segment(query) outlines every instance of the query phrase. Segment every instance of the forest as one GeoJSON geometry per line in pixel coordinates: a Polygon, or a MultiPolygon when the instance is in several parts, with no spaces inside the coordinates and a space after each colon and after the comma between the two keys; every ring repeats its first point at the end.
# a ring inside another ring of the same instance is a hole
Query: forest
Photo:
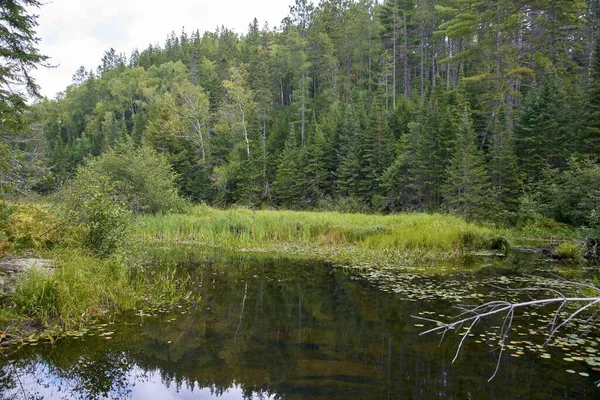
{"type": "Polygon", "coordinates": [[[129,55],[109,49],[96,69],[82,66],[74,75],[72,84],[55,98],[37,102],[27,116],[35,139],[27,145],[36,149],[39,180],[34,189],[42,194],[53,193],[72,177],[78,165],[121,147],[150,148],[166,157],[175,171],[178,193],[194,202],[218,206],[240,205],[249,207],[391,213],[404,211],[453,212],[471,218],[515,225],[539,215],[578,227],[600,227],[600,164],[600,55],[597,50],[599,1],[593,0],[398,0],[376,1],[323,0],[319,2],[297,0],[279,27],[262,26],[256,18],[242,35],[221,26],[212,32],[195,30],[170,33],[164,43],[133,50],[129,55]]]}
{"type": "Polygon", "coordinates": [[[41,39],[37,37],[39,0],[1,0],[0,6],[0,398],[53,398],[61,393],[92,398],[179,398],[188,392],[244,398],[308,398],[455,397],[550,398],[555,394],[581,399],[597,398],[600,381],[599,319],[600,201],[600,0],[296,0],[278,27],[260,23],[260,9],[243,34],[221,26],[212,32],[186,27],[143,49],[107,49],[97,66],[83,65],[74,73],[71,84],[53,98],[42,97],[34,70],[52,67],[53,60],[39,50],[41,39]]]}

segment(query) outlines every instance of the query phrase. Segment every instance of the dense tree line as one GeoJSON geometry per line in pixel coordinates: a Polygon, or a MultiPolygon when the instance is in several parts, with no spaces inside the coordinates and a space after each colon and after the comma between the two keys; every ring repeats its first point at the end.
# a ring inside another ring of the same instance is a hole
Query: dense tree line
{"type": "MultiPolygon", "coordinates": [[[[322,0],[316,5],[306,0],[297,0],[279,28],[260,27],[256,18],[243,36],[222,27],[213,32],[171,33],[163,46],[152,45],[129,56],[108,50],[95,71],[81,67],[73,77],[73,84],[55,99],[38,103],[34,113],[40,120],[52,173],[37,189],[48,192],[67,179],[82,161],[109,151],[125,141],[136,146],[148,145],[166,156],[178,174],[179,192],[193,201],[221,205],[273,206],[298,209],[330,207],[334,204],[383,212],[406,210],[453,210],[468,216],[498,217],[512,222],[526,199],[543,196],[535,189],[564,172],[586,167],[591,180],[580,182],[585,187],[596,181],[597,161],[600,154],[600,55],[595,51],[600,8],[598,0],[397,0],[377,1],[322,0]]],[[[590,213],[597,209],[599,187],[583,194],[591,203],[590,213]]]]}

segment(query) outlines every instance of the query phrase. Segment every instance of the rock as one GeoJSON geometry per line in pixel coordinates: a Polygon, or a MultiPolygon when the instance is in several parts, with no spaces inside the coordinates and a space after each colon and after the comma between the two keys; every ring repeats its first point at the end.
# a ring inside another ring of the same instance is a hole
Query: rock
{"type": "Polygon", "coordinates": [[[34,269],[41,269],[52,273],[53,269],[53,263],[51,260],[34,258],[12,258],[0,260],[0,295],[5,296],[10,296],[14,294],[19,278],[27,271],[34,269]]]}

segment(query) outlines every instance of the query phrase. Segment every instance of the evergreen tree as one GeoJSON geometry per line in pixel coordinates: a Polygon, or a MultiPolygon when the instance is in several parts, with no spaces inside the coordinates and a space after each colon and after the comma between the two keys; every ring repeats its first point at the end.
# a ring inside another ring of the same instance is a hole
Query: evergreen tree
{"type": "Polygon", "coordinates": [[[507,126],[505,110],[501,109],[493,122],[491,132],[491,140],[489,152],[489,171],[492,189],[496,197],[502,208],[511,211],[516,211],[522,186],[522,182],[519,175],[518,162],[516,156],[512,135],[507,126]]]}
{"type": "Polygon", "coordinates": [[[310,204],[315,205],[320,199],[324,198],[330,186],[328,181],[327,160],[327,156],[329,152],[329,144],[325,136],[318,126],[314,135],[311,139],[307,147],[306,153],[306,168],[307,196],[310,204]]]}
{"type": "Polygon", "coordinates": [[[587,92],[587,100],[585,118],[585,126],[583,130],[583,136],[581,139],[581,149],[584,154],[591,156],[597,159],[600,157],[600,41],[598,41],[594,54],[591,75],[591,80],[587,92]]]}
{"type": "Polygon", "coordinates": [[[392,197],[401,200],[402,208],[418,210],[439,208],[442,198],[442,186],[446,179],[450,157],[454,144],[454,127],[444,123],[443,117],[447,119],[436,100],[432,95],[430,100],[421,105],[416,122],[409,123],[408,133],[401,140],[400,152],[393,169],[388,171],[386,177],[386,184],[392,197]],[[400,179],[402,183],[400,188],[389,179],[400,179]],[[393,194],[394,190],[399,190],[402,192],[393,194]]]}
{"type": "Polygon", "coordinates": [[[37,47],[40,39],[37,38],[35,30],[37,26],[37,16],[28,12],[27,7],[38,8],[42,3],[37,0],[5,0],[0,5],[0,21],[2,21],[2,28],[0,33],[0,119],[5,126],[8,121],[14,121],[14,113],[24,109],[26,105],[27,95],[39,96],[39,87],[31,75],[31,71],[37,68],[47,60],[46,56],[41,55],[37,47]]]}
{"type": "Polygon", "coordinates": [[[443,189],[444,195],[444,205],[449,209],[468,217],[479,217],[483,215],[490,200],[490,185],[484,162],[483,152],[479,149],[476,143],[476,136],[473,126],[468,105],[460,86],[457,102],[457,110],[459,118],[456,145],[448,171],[448,178],[443,189]]]}
{"type": "Polygon", "coordinates": [[[302,150],[298,147],[296,136],[293,128],[286,141],[277,172],[276,178],[273,184],[273,196],[277,203],[282,206],[288,208],[302,207],[304,194],[304,181],[305,183],[304,171],[301,164],[302,160],[302,150]]]}
{"type": "Polygon", "coordinates": [[[337,185],[340,196],[359,196],[360,165],[359,156],[359,142],[363,134],[360,123],[353,106],[349,104],[345,108],[344,117],[337,139],[339,146],[337,150],[338,167],[336,172],[337,178],[337,185]]]}

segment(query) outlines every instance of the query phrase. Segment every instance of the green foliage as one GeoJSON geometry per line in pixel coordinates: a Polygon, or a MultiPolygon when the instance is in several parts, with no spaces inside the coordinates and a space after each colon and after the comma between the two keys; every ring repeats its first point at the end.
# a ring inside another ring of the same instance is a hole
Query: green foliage
{"type": "Polygon", "coordinates": [[[118,147],[103,154],[99,157],[90,160],[84,168],[93,176],[104,177],[110,182],[111,188],[127,206],[130,211],[137,213],[165,213],[182,211],[185,207],[185,202],[178,196],[175,182],[177,177],[165,157],[146,146],[135,149],[131,143],[124,143],[118,147]]]}
{"type": "Polygon", "coordinates": [[[546,216],[577,227],[586,226],[593,220],[592,216],[597,214],[600,201],[600,166],[592,161],[587,159],[579,160],[574,158],[569,161],[568,168],[564,171],[548,170],[538,186],[538,203],[540,212],[546,216]]]}
{"type": "Polygon", "coordinates": [[[51,248],[62,242],[62,236],[65,230],[52,211],[45,205],[30,203],[25,204],[3,205],[0,209],[2,213],[2,222],[0,222],[0,231],[3,237],[0,241],[0,251],[3,253],[12,251],[17,252],[25,250],[51,248]]]}
{"type": "Polygon", "coordinates": [[[496,120],[493,121],[493,129],[489,154],[489,171],[491,184],[495,199],[501,207],[510,213],[514,213],[518,207],[518,200],[521,193],[522,183],[513,141],[513,136],[507,126],[506,113],[500,112],[496,120]]]}
{"type": "Polygon", "coordinates": [[[556,256],[559,260],[573,262],[579,262],[583,261],[582,250],[582,246],[572,242],[567,241],[560,244],[556,249],[556,256]]]}
{"type": "MultiPolygon", "coordinates": [[[[493,245],[492,239],[498,236],[493,230],[467,222],[459,217],[435,214],[402,214],[387,216],[325,212],[255,211],[240,209],[219,210],[204,206],[195,207],[192,213],[184,215],[140,216],[136,231],[139,238],[152,240],[158,238],[168,241],[183,241],[236,250],[249,250],[307,254],[316,257],[322,257],[339,262],[349,262],[355,265],[362,261],[380,265],[389,263],[397,265],[418,261],[448,259],[459,257],[472,250],[490,249],[493,245]]],[[[365,207],[362,203],[349,199],[340,201],[336,206],[365,207]]]]}
{"type": "Polygon", "coordinates": [[[582,145],[584,154],[597,158],[600,153],[600,42],[598,42],[595,49],[591,74],[592,79],[587,90],[587,96],[585,127],[583,130],[582,145]]]}
{"type": "Polygon", "coordinates": [[[305,171],[303,165],[303,151],[297,147],[294,129],[289,135],[281,156],[281,160],[273,186],[273,196],[277,203],[287,208],[301,208],[305,205],[303,200],[305,195],[305,171]]]}
{"type": "Polygon", "coordinates": [[[0,203],[0,227],[6,227],[10,220],[11,216],[14,212],[14,208],[10,205],[8,204],[4,201],[3,201],[1,202],[0,203]]]}
{"type": "Polygon", "coordinates": [[[562,91],[561,82],[555,71],[549,71],[545,82],[540,88],[534,87],[529,91],[523,108],[519,116],[518,123],[515,130],[517,155],[528,178],[534,181],[539,179],[541,172],[548,166],[555,168],[564,167],[568,156],[571,145],[566,128],[565,118],[567,114],[565,97],[562,91]]]}
{"type": "Polygon", "coordinates": [[[484,162],[483,154],[476,144],[476,137],[465,100],[461,99],[458,104],[459,122],[458,136],[449,169],[446,183],[443,189],[445,202],[448,208],[468,217],[481,217],[486,213],[491,197],[489,182],[484,162]]]}
{"type": "Polygon", "coordinates": [[[34,0],[6,0],[0,4],[0,18],[3,27],[0,31],[0,116],[2,127],[16,121],[17,113],[26,108],[26,100],[28,95],[38,96],[38,87],[30,73],[45,61],[47,57],[40,54],[36,47],[40,39],[36,36],[37,16],[31,13],[31,8],[37,8],[41,6],[41,2],[34,0]],[[21,92],[24,87],[27,93],[21,92]]]}
{"type": "Polygon", "coordinates": [[[323,198],[317,203],[317,207],[319,210],[340,212],[341,213],[353,213],[368,214],[372,211],[368,206],[362,199],[355,197],[339,197],[334,199],[328,198],[323,198]]]}
{"type": "Polygon", "coordinates": [[[95,254],[102,256],[108,256],[124,246],[131,220],[130,213],[116,183],[93,168],[85,167],[79,167],[75,178],[65,190],[63,202],[63,215],[64,221],[71,229],[72,240],[88,249],[95,254]]]}
{"type": "MultiPolygon", "coordinates": [[[[118,145],[124,141],[147,145],[164,156],[177,175],[174,181],[179,194],[197,203],[227,206],[236,204],[252,207],[316,208],[331,199],[347,199],[381,212],[450,210],[469,217],[490,218],[503,224],[524,223],[519,208],[524,184],[538,184],[547,167],[565,170],[571,155],[585,155],[597,160],[598,114],[598,53],[593,51],[595,11],[583,1],[539,1],[516,7],[513,0],[441,0],[327,1],[313,3],[298,1],[280,30],[261,29],[255,20],[244,36],[222,27],[213,32],[169,35],[163,47],[154,45],[132,54],[129,65],[113,50],[106,52],[97,74],[78,69],[73,83],[58,100],[41,102],[35,109],[40,122],[31,126],[43,134],[50,176],[38,189],[47,192],[61,185],[88,157],[112,154],[102,173],[110,176],[109,169],[128,170],[116,159],[130,157],[118,145]],[[295,145],[285,144],[291,128],[295,131],[295,145]]],[[[167,186],[142,184],[121,174],[118,190],[132,194],[126,201],[135,212],[166,212],[180,209],[167,186]],[[146,191],[161,192],[162,199],[150,199],[146,191]]],[[[23,169],[25,161],[15,156],[16,163],[5,163],[0,175],[23,169]]],[[[131,156],[136,170],[155,168],[131,156]]]]}

